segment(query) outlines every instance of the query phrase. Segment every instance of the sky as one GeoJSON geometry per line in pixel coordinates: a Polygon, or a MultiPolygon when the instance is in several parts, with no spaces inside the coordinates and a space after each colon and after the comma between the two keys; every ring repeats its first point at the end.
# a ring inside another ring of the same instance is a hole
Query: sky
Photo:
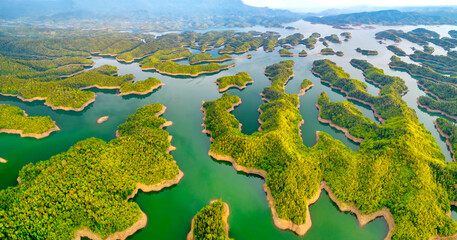
{"type": "Polygon", "coordinates": [[[341,8],[357,6],[374,6],[378,7],[389,6],[428,6],[432,5],[436,6],[451,5],[457,5],[456,0],[432,0],[434,1],[426,0],[375,0],[377,1],[371,0],[242,0],[245,4],[255,6],[261,7],[280,8],[292,10],[297,9],[318,9],[341,8]]]}

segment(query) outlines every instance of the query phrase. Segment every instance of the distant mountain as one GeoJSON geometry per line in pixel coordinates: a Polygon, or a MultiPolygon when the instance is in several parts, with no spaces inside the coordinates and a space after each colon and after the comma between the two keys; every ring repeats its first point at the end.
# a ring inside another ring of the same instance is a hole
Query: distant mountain
{"type": "Polygon", "coordinates": [[[430,14],[415,12],[404,12],[396,10],[381,10],[383,11],[363,12],[320,17],[308,17],[304,19],[313,23],[327,24],[335,26],[368,24],[391,25],[428,25],[449,24],[453,25],[457,24],[457,14],[448,14],[444,15],[434,12],[436,14],[430,14]]]}
{"type": "Polygon", "coordinates": [[[201,28],[225,26],[230,27],[243,27],[258,24],[269,26],[279,26],[283,23],[294,21],[303,18],[303,14],[295,13],[285,10],[276,10],[245,5],[241,0],[131,0],[127,1],[123,0],[3,0],[0,9],[0,19],[17,22],[55,26],[66,26],[98,28],[102,27],[109,28],[133,28],[153,30],[165,30],[187,28],[201,28]]]}

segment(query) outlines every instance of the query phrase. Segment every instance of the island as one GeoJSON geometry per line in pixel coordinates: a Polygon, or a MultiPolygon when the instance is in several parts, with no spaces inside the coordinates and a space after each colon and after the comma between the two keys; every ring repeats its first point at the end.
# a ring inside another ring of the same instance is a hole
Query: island
{"type": "Polygon", "coordinates": [[[361,53],[363,55],[378,55],[378,51],[374,50],[365,50],[360,48],[356,48],[356,52],[361,53]]]}
{"type": "Polygon", "coordinates": [[[215,82],[217,83],[219,87],[218,88],[219,92],[223,92],[229,89],[230,88],[235,87],[241,90],[247,87],[247,85],[254,82],[250,76],[247,72],[240,72],[235,75],[231,76],[226,76],[218,78],[215,82]]]}
{"type": "MultiPolygon", "coordinates": [[[[350,95],[362,101],[372,101],[375,107],[375,111],[385,119],[384,123],[380,125],[363,116],[361,112],[351,102],[331,103],[324,92],[319,98],[317,104],[320,109],[320,117],[343,129],[352,137],[363,139],[358,152],[367,157],[375,155],[373,163],[362,163],[373,170],[356,170],[352,173],[345,173],[340,186],[350,186],[349,178],[353,178],[358,171],[368,182],[381,181],[384,187],[374,194],[376,201],[354,192],[351,199],[367,210],[374,201],[380,203],[371,212],[380,211],[386,218],[390,230],[387,238],[394,238],[398,235],[411,239],[431,238],[437,235],[455,237],[456,230],[455,225],[446,214],[449,210],[450,201],[442,204],[438,198],[427,198],[427,201],[410,201],[399,196],[398,179],[403,179],[402,183],[408,188],[407,193],[423,197],[430,196],[424,188],[415,185],[419,179],[428,179],[430,187],[449,195],[452,202],[456,196],[449,183],[454,181],[447,182],[449,175],[455,173],[455,168],[445,162],[444,157],[435,140],[419,121],[413,109],[409,108],[401,98],[401,90],[396,86],[404,80],[397,77],[382,76],[382,70],[375,68],[366,61],[353,59],[352,62],[360,67],[367,78],[374,72],[381,77],[391,79],[385,82],[377,81],[382,87],[379,96],[371,96],[362,89],[356,90],[355,85],[363,83],[353,79],[348,80],[349,76],[333,63],[327,60],[316,61],[313,71],[322,76],[321,80],[331,81],[334,88],[340,88],[348,92],[359,91],[350,95]],[[418,214],[427,216],[435,221],[416,222],[416,217],[406,217],[400,209],[388,207],[383,198],[388,201],[393,201],[405,211],[414,212],[418,209],[422,209],[418,214]],[[406,177],[400,177],[408,168],[410,172],[422,165],[423,170],[434,174],[425,173],[406,177]],[[435,226],[443,224],[448,226],[447,230],[437,231],[435,226]],[[425,231],[421,233],[410,230],[418,226],[425,231]],[[425,148],[429,153],[426,158],[420,157],[425,148]],[[381,167],[374,171],[373,165],[377,161],[381,167]],[[359,203],[361,199],[367,200],[368,205],[359,203]],[[393,131],[391,135],[384,135],[386,130],[393,131]],[[411,163],[408,159],[417,159],[416,163],[411,163]],[[384,166],[394,166],[398,166],[387,170],[384,166]],[[427,207],[413,206],[417,204],[431,206],[427,207]],[[379,178],[381,172],[389,174],[379,178]],[[382,147],[375,142],[387,144],[382,147]],[[385,198],[380,196],[392,196],[385,198]],[[400,158],[394,156],[405,156],[400,158]],[[336,80],[334,76],[339,76],[336,80]]],[[[332,161],[344,173],[351,162],[344,163],[332,161]]],[[[354,155],[349,161],[358,161],[354,155]]],[[[368,190],[366,186],[357,186],[360,187],[368,190]]]]}
{"type": "Polygon", "coordinates": [[[298,56],[300,57],[304,57],[308,56],[308,52],[307,54],[306,50],[303,50],[299,52],[298,56]]]}
{"type": "Polygon", "coordinates": [[[335,54],[338,56],[344,56],[344,53],[341,51],[337,51],[335,54]]]}
{"type": "Polygon", "coordinates": [[[192,220],[191,225],[191,229],[186,239],[189,240],[210,240],[214,239],[223,240],[230,240],[229,235],[229,225],[227,221],[229,214],[229,208],[228,204],[219,199],[220,200],[211,200],[210,205],[203,208],[198,212],[192,220]]]}
{"type": "Polygon", "coordinates": [[[407,72],[412,76],[418,78],[418,84],[427,94],[433,96],[420,96],[417,100],[417,105],[430,112],[439,113],[453,119],[457,119],[457,111],[455,108],[455,104],[457,104],[457,100],[456,96],[457,92],[457,77],[443,75],[434,71],[430,68],[413,64],[408,64],[393,56],[389,64],[390,68],[407,72]]]}
{"type": "Polygon", "coordinates": [[[304,79],[301,84],[300,87],[300,91],[298,95],[299,96],[301,96],[305,94],[307,90],[315,86],[310,80],[306,79],[304,79]]]}
{"type": "Polygon", "coordinates": [[[108,142],[95,138],[90,138],[77,143],[67,151],[35,164],[31,163],[23,167],[19,174],[18,185],[0,191],[0,197],[3,201],[1,206],[0,231],[1,238],[14,239],[23,239],[32,236],[41,239],[80,239],[86,237],[93,239],[124,239],[146,226],[147,216],[140,209],[137,203],[131,201],[140,189],[145,192],[158,191],[176,184],[184,177],[169,152],[175,148],[170,145],[171,136],[160,126],[168,121],[158,116],[166,110],[162,104],[151,104],[138,109],[133,115],[129,116],[126,122],[118,127],[119,137],[108,142]],[[68,209],[73,213],[68,215],[68,209]]]}
{"type": "Polygon", "coordinates": [[[188,59],[189,63],[192,64],[204,63],[211,62],[222,62],[235,59],[236,58],[231,58],[233,57],[228,54],[224,54],[220,56],[216,57],[211,57],[213,56],[209,53],[203,53],[199,54],[191,55],[188,59]]]}
{"type": "Polygon", "coordinates": [[[334,55],[336,54],[332,48],[325,48],[321,49],[321,50],[320,54],[325,55],[334,55]]]}
{"type": "Polygon", "coordinates": [[[142,60],[139,64],[142,70],[153,70],[158,72],[162,74],[173,76],[187,76],[196,77],[203,74],[210,74],[219,72],[227,69],[232,67],[236,65],[236,63],[229,65],[220,65],[215,63],[211,63],[206,65],[181,65],[173,61],[177,53],[182,53],[182,49],[168,49],[159,51],[148,57],[142,60]]]}
{"type": "Polygon", "coordinates": [[[423,50],[424,52],[432,54],[435,50],[433,47],[426,45],[423,47],[425,49],[423,50]]]}
{"type": "Polygon", "coordinates": [[[7,160],[4,159],[0,157],[0,163],[7,163],[7,160]]]}
{"type": "Polygon", "coordinates": [[[339,35],[343,37],[344,37],[344,41],[346,41],[346,42],[350,39],[352,38],[352,34],[349,32],[343,32],[339,35]]]}
{"type": "Polygon", "coordinates": [[[310,50],[315,48],[315,43],[317,43],[317,39],[315,38],[310,37],[302,40],[302,44],[304,44],[309,50],[310,48],[310,50]]]}
{"type": "Polygon", "coordinates": [[[48,116],[28,116],[23,110],[18,107],[10,105],[4,104],[0,104],[0,133],[18,134],[22,137],[30,137],[34,138],[39,139],[49,136],[53,131],[59,131],[60,129],[52,119],[48,116]]]}
{"type": "Polygon", "coordinates": [[[401,41],[402,38],[414,43],[424,46],[428,45],[428,43],[432,43],[441,47],[447,51],[457,46],[457,39],[446,37],[442,37],[437,33],[433,31],[422,28],[416,28],[416,29],[406,32],[399,30],[387,30],[380,32],[376,33],[376,39],[388,39],[397,42],[401,41]]]}
{"type": "Polygon", "coordinates": [[[456,237],[457,225],[447,214],[450,210],[450,204],[457,199],[457,195],[453,187],[456,179],[456,168],[446,162],[436,141],[418,120],[414,110],[408,107],[401,97],[406,88],[403,79],[385,75],[383,71],[363,60],[352,59],[351,63],[361,69],[366,77],[382,86],[378,97],[366,92],[366,86],[363,82],[353,79],[331,60],[316,60],[313,65],[313,72],[333,88],[338,89],[355,100],[373,105],[373,109],[382,121],[378,124],[363,116],[353,103],[347,101],[339,103],[331,102],[326,94],[322,93],[317,102],[320,113],[319,118],[344,132],[351,139],[360,142],[360,148],[357,153],[322,131],[317,133],[317,144],[310,148],[303,145],[299,126],[304,122],[297,108],[298,104],[297,95],[284,93],[284,85],[293,75],[293,62],[289,60],[268,66],[264,72],[271,80],[272,85],[264,89],[263,94],[266,102],[260,106],[260,127],[258,132],[249,135],[241,133],[239,121],[229,112],[240,103],[240,98],[226,93],[216,100],[204,102],[202,106],[205,132],[210,134],[212,143],[208,154],[217,160],[230,162],[236,170],[261,176],[266,179],[264,187],[275,224],[279,229],[289,229],[303,236],[311,225],[308,206],[318,199],[321,189],[325,189],[341,210],[354,212],[362,225],[382,215],[388,223],[389,231],[386,238],[429,239],[438,235],[456,237]],[[411,198],[405,198],[403,192],[410,194],[411,198]],[[423,216],[428,221],[416,221],[423,216]],[[435,197],[441,194],[449,198],[435,197]],[[423,199],[423,202],[410,199],[423,199]],[[411,229],[423,229],[418,232],[411,229]]]}
{"type": "Polygon", "coordinates": [[[340,42],[341,44],[341,41],[337,35],[335,34],[334,34],[324,37],[324,39],[330,42],[339,44],[340,42]]]}
{"type": "Polygon", "coordinates": [[[109,116],[102,116],[104,117],[99,117],[101,118],[97,119],[96,123],[99,124],[103,123],[109,120],[109,116]]]}
{"type": "Polygon", "coordinates": [[[16,97],[23,101],[28,102],[39,100],[45,100],[44,104],[50,107],[54,110],[75,111],[81,111],[90,104],[95,101],[95,93],[91,91],[82,91],[82,90],[94,88],[103,89],[120,89],[121,95],[134,94],[144,94],[150,92],[152,88],[158,87],[161,83],[159,80],[155,79],[133,83],[134,78],[132,74],[117,76],[117,68],[113,66],[105,65],[98,68],[90,70],[72,77],[61,80],[51,80],[47,81],[23,79],[10,75],[0,75],[0,95],[16,97]]]}
{"type": "Polygon", "coordinates": [[[405,52],[400,48],[397,46],[393,45],[389,45],[388,47],[387,45],[387,49],[394,53],[395,55],[400,56],[407,56],[406,52],[405,52]]]}
{"type": "Polygon", "coordinates": [[[283,57],[291,57],[295,55],[287,49],[280,49],[279,51],[279,55],[283,57]]]}

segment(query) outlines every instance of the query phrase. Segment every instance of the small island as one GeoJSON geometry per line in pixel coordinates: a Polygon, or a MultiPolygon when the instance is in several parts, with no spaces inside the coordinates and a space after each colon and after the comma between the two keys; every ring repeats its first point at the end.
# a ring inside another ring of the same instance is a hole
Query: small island
{"type": "Polygon", "coordinates": [[[344,53],[341,51],[337,51],[335,54],[338,56],[344,56],[344,53]]]}
{"type": "Polygon", "coordinates": [[[356,51],[357,52],[361,53],[363,55],[378,55],[378,51],[374,50],[366,50],[359,48],[357,48],[356,51]]]}
{"type": "Polygon", "coordinates": [[[229,226],[228,224],[229,208],[228,204],[219,199],[220,200],[211,200],[210,205],[203,208],[195,215],[191,222],[191,230],[187,236],[187,240],[234,240],[229,237],[229,226]]]}
{"type": "Polygon", "coordinates": [[[213,56],[209,53],[199,53],[201,54],[196,54],[192,55],[188,58],[189,64],[195,64],[213,62],[222,62],[235,59],[236,58],[232,58],[232,56],[228,54],[224,54],[220,56],[216,57],[211,57],[213,56]]]}
{"type": "Polygon", "coordinates": [[[423,50],[424,52],[432,54],[435,50],[433,47],[426,45],[423,47],[425,49],[423,50]]]}
{"type": "Polygon", "coordinates": [[[99,117],[101,118],[97,119],[96,123],[99,124],[103,123],[107,121],[108,121],[109,117],[110,116],[102,116],[104,117],[99,117]]]}
{"type": "Polygon", "coordinates": [[[388,47],[387,45],[387,49],[394,53],[395,55],[400,56],[405,56],[407,55],[406,52],[405,52],[400,48],[397,46],[393,45],[389,45],[388,47]]]}
{"type": "Polygon", "coordinates": [[[0,163],[7,163],[7,160],[4,159],[0,157],[0,163]]]}
{"type": "Polygon", "coordinates": [[[308,52],[307,54],[306,50],[303,50],[299,52],[298,56],[300,57],[304,57],[308,56],[308,52]]]}
{"type": "Polygon", "coordinates": [[[339,35],[343,37],[344,37],[344,41],[346,41],[346,42],[350,39],[352,38],[352,34],[349,32],[344,32],[339,35]]]}
{"type": "Polygon", "coordinates": [[[315,86],[310,80],[306,79],[304,79],[301,84],[300,87],[300,91],[298,95],[299,96],[301,96],[305,94],[308,89],[310,89],[310,88],[315,86]]]}
{"type": "Polygon", "coordinates": [[[225,76],[217,79],[216,82],[217,83],[219,87],[218,88],[219,92],[223,92],[229,89],[230,88],[235,87],[241,90],[247,87],[247,85],[254,82],[250,76],[247,72],[240,72],[235,75],[231,76],[225,76]]]}
{"type": "Polygon", "coordinates": [[[328,36],[327,35],[324,39],[330,42],[339,44],[342,43],[338,36],[335,34],[331,34],[333,35],[328,36]]]}
{"type": "Polygon", "coordinates": [[[280,49],[279,51],[279,55],[283,57],[291,57],[295,55],[287,49],[280,49]]]}
{"type": "Polygon", "coordinates": [[[323,55],[334,55],[336,54],[332,48],[323,48],[320,53],[323,55]]]}
{"type": "Polygon", "coordinates": [[[39,139],[49,136],[52,132],[61,130],[49,116],[28,116],[23,110],[18,107],[4,104],[0,104],[0,133],[18,134],[22,137],[30,137],[34,138],[39,139]]]}

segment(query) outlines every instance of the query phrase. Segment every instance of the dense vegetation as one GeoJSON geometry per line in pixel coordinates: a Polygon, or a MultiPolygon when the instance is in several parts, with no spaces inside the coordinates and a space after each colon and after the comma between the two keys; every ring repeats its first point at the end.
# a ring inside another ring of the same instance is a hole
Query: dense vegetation
{"type": "Polygon", "coordinates": [[[422,28],[418,28],[408,32],[404,32],[401,30],[387,30],[380,32],[376,33],[376,39],[387,39],[392,40],[396,42],[400,42],[402,37],[403,38],[411,42],[416,43],[420,45],[428,45],[429,42],[440,46],[446,50],[448,50],[457,46],[457,39],[446,37],[442,37],[441,39],[438,33],[422,28]]]}
{"type": "Polygon", "coordinates": [[[170,60],[170,59],[181,58],[176,55],[182,56],[183,54],[188,55],[180,49],[167,49],[158,51],[152,55],[142,60],[140,63],[143,70],[154,70],[159,72],[163,74],[172,75],[195,76],[206,73],[214,73],[226,69],[230,67],[229,65],[221,65],[214,63],[203,65],[182,65],[170,60]]]}
{"type": "Polygon", "coordinates": [[[117,72],[116,67],[106,65],[63,80],[41,81],[21,79],[13,76],[4,75],[0,76],[0,93],[5,94],[15,95],[25,99],[32,99],[36,98],[41,99],[46,99],[46,104],[56,107],[61,107],[75,109],[82,107],[85,103],[94,98],[94,93],[89,91],[81,91],[80,88],[86,88],[91,86],[115,88],[120,88],[121,85],[134,79],[132,74],[121,76],[112,76],[112,74],[117,72]]]}
{"type": "Polygon", "coordinates": [[[308,79],[304,79],[301,84],[300,86],[300,90],[303,89],[305,89],[314,84],[309,80],[308,79]]]}
{"type": "Polygon", "coordinates": [[[295,46],[299,44],[302,40],[304,37],[304,35],[300,33],[297,33],[293,34],[281,39],[279,39],[278,43],[281,44],[289,44],[293,46],[295,46]]]}
{"type": "Polygon", "coordinates": [[[391,56],[391,62],[389,63],[389,67],[393,69],[406,71],[412,76],[425,78],[433,81],[446,83],[453,84],[457,84],[457,77],[452,77],[440,74],[434,71],[431,68],[427,67],[419,66],[415,64],[409,64],[404,62],[399,58],[395,56],[391,56]]]}
{"type": "Polygon", "coordinates": [[[299,52],[298,56],[303,57],[304,57],[308,56],[308,52],[307,54],[306,50],[303,50],[299,52]]]}
{"type": "Polygon", "coordinates": [[[260,117],[262,131],[247,136],[238,129],[239,121],[226,110],[239,101],[238,97],[225,94],[218,100],[203,103],[206,113],[205,124],[214,140],[210,150],[213,156],[231,156],[237,164],[252,169],[262,169],[267,173],[266,182],[274,199],[274,206],[280,218],[288,219],[297,224],[305,223],[307,202],[317,191],[319,182],[325,180],[339,200],[346,202],[353,202],[362,213],[370,214],[386,206],[393,215],[396,226],[391,239],[428,239],[436,235],[450,235],[456,232],[457,224],[445,214],[451,209],[449,201],[457,198],[453,192],[447,189],[431,166],[437,166],[447,171],[452,171],[444,161],[444,157],[434,139],[417,119],[414,110],[410,109],[401,98],[401,94],[406,88],[404,82],[399,78],[384,75],[383,71],[362,60],[354,60],[350,62],[364,71],[364,75],[381,86],[381,96],[373,96],[367,93],[362,82],[350,78],[348,74],[329,60],[314,61],[313,71],[335,87],[348,92],[348,96],[373,104],[377,113],[385,119],[385,124],[379,125],[368,119],[350,102],[331,103],[325,93],[317,100],[321,110],[321,117],[348,129],[353,136],[364,139],[358,154],[324,133],[319,133],[319,141],[312,149],[304,146],[300,137],[298,125],[302,119],[296,107],[296,95],[284,93],[284,85],[291,76],[291,62],[283,62],[267,67],[266,73],[272,80],[272,86],[264,89],[277,92],[268,96],[264,94],[269,101],[261,106],[262,113],[260,117]]]}
{"type": "Polygon", "coordinates": [[[394,45],[391,45],[387,46],[387,49],[394,53],[395,55],[400,56],[405,56],[407,55],[406,52],[405,52],[400,48],[394,45]]]}
{"type": "Polygon", "coordinates": [[[189,58],[189,62],[190,64],[194,64],[208,62],[222,62],[234,59],[228,54],[224,54],[220,56],[216,57],[211,57],[213,56],[209,53],[203,53],[199,54],[191,55],[189,58]]]}
{"type": "MultiPolygon", "coordinates": [[[[444,158],[437,144],[430,134],[418,120],[413,110],[408,107],[402,99],[398,90],[393,91],[399,85],[405,85],[400,78],[385,76],[383,78],[395,80],[384,82],[379,99],[390,99],[396,103],[384,102],[387,108],[384,112],[399,112],[397,114],[386,114],[380,113],[386,120],[384,125],[378,125],[365,117],[351,102],[331,103],[326,95],[322,94],[318,99],[318,103],[321,109],[321,117],[330,120],[335,124],[348,129],[352,136],[364,139],[357,155],[350,157],[345,160],[330,160],[326,169],[331,169],[329,173],[324,173],[324,177],[331,187],[335,180],[342,189],[338,191],[343,201],[355,202],[361,211],[369,213],[379,209],[383,206],[388,207],[393,215],[395,224],[392,239],[428,239],[435,235],[449,235],[456,232],[456,223],[446,216],[450,206],[449,202],[443,203],[441,199],[455,199],[455,195],[450,189],[446,190],[440,180],[441,174],[435,174],[434,165],[448,171],[452,169],[444,163],[444,158]],[[400,113],[397,108],[403,109],[400,113]],[[392,89],[390,92],[384,89],[392,89]],[[422,231],[414,231],[420,228],[422,231]]],[[[352,60],[353,64],[359,65],[368,79],[370,71],[377,70],[364,61],[352,60]]],[[[319,72],[324,76],[331,76],[331,68],[326,74],[322,68],[319,72]]],[[[334,76],[345,74],[333,71],[334,76]]],[[[352,83],[343,79],[347,83],[352,83]]]]}
{"type": "Polygon", "coordinates": [[[159,104],[152,104],[141,108],[134,114],[128,117],[127,121],[119,127],[120,137],[109,142],[94,138],[87,139],[77,143],[70,150],[52,157],[48,160],[26,165],[19,173],[20,181],[19,185],[0,191],[0,239],[69,239],[73,238],[77,230],[86,228],[104,238],[115,232],[123,231],[139,220],[142,214],[138,205],[134,202],[125,200],[137,187],[137,183],[148,185],[159,184],[165,180],[174,179],[178,174],[178,167],[167,150],[170,146],[167,132],[158,127],[167,120],[154,116],[164,107],[159,104]]]}
{"type": "Polygon", "coordinates": [[[449,56],[439,55],[434,55],[429,53],[416,50],[413,55],[409,55],[410,58],[415,61],[423,62],[425,66],[429,67],[434,70],[438,72],[449,73],[457,73],[457,59],[454,58],[449,56]]]}
{"type": "Polygon", "coordinates": [[[320,53],[323,55],[334,55],[336,54],[332,48],[323,48],[320,53]]]}
{"type": "Polygon", "coordinates": [[[282,56],[290,57],[294,55],[294,54],[287,49],[280,49],[279,51],[279,55],[282,56]]]}
{"type": "Polygon", "coordinates": [[[224,214],[224,203],[220,200],[213,201],[210,205],[203,208],[197,213],[193,219],[193,239],[198,240],[230,240],[224,226],[223,216],[224,214]]]}
{"type": "Polygon", "coordinates": [[[455,160],[455,154],[457,151],[457,127],[454,123],[444,118],[440,117],[436,119],[436,125],[441,132],[439,133],[445,137],[446,137],[449,142],[451,146],[450,146],[453,153],[453,157],[455,160]],[[443,135],[444,132],[446,136],[443,135]]]}
{"type": "Polygon", "coordinates": [[[150,77],[143,81],[131,82],[132,81],[123,82],[120,86],[120,90],[121,94],[124,94],[132,92],[141,93],[149,92],[151,89],[156,87],[160,85],[161,81],[155,78],[151,77],[150,77]]]}
{"type": "Polygon", "coordinates": [[[30,133],[41,134],[48,131],[56,126],[52,120],[49,116],[26,116],[24,111],[18,107],[4,104],[0,104],[0,130],[21,130],[23,134],[30,133]]]}
{"type": "Polygon", "coordinates": [[[337,35],[335,34],[334,34],[324,37],[324,39],[330,42],[335,43],[341,43],[341,41],[337,35]]]}
{"type": "Polygon", "coordinates": [[[241,89],[247,87],[247,83],[252,83],[253,81],[249,74],[246,72],[240,72],[235,75],[231,76],[226,76],[218,78],[216,81],[218,83],[219,87],[218,86],[219,91],[222,91],[227,89],[233,86],[234,88],[235,86],[241,89]]]}
{"type": "Polygon", "coordinates": [[[378,55],[378,51],[374,50],[367,50],[359,48],[356,48],[356,52],[358,52],[362,54],[363,55],[378,55]]]}

